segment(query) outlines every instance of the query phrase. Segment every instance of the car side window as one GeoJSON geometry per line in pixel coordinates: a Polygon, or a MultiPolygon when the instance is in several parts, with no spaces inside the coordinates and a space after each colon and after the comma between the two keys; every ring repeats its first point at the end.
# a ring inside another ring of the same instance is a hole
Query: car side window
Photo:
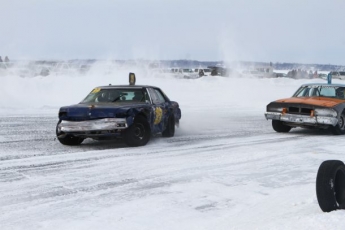
{"type": "Polygon", "coordinates": [[[157,90],[155,89],[150,88],[148,89],[152,100],[153,104],[160,104],[165,102],[164,98],[164,96],[162,101],[162,97],[161,99],[162,95],[157,93],[157,90]]]}
{"type": "Polygon", "coordinates": [[[325,96],[331,97],[335,97],[336,95],[335,96],[335,92],[334,88],[330,88],[322,87],[320,91],[320,95],[325,96]]]}
{"type": "Polygon", "coordinates": [[[154,90],[156,93],[159,99],[159,103],[164,103],[165,102],[165,98],[164,97],[160,91],[161,90],[155,89],[154,90]]]}
{"type": "Polygon", "coordinates": [[[158,104],[159,102],[157,101],[159,101],[157,96],[155,92],[152,88],[148,88],[149,93],[153,104],[158,104]]]}
{"type": "Polygon", "coordinates": [[[149,89],[147,89],[143,92],[144,96],[144,100],[148,102],[150,102],[150,100],[149,95],[147,91],[149,89]]]}

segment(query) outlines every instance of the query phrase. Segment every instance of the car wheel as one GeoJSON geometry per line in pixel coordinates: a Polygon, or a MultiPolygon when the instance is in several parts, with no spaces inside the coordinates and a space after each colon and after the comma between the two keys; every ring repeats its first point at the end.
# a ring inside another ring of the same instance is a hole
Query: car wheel
{"type": "Polygon", "coordinates": [[[71,135],[60,133],[62,132],[58,132],[58,126],[60,122],[59,121],[56,127],[56,135],[58,140],[61,144],[66,145],[72,146],[79,145],[84,141],[84,138],[76,137],[71,135]]]}
{"type": "Polygon", "coordinates": [[[150,139],[151,135],[151,130],[149,124],[146,119],[142,116],[139,116],[135,118],[134,122],[129,128],[125,130],[124,135],[124,140],[127,145],[132,147],[143,146],[147,144],[150,139]]]}
{"type": "Polygon", "coordinates": [[[168,118],[168,123],[166,129],[163,131],[162,136],[165,137],[173,137],[175,132],[175,118],[173,114],[168,118]]]}
{"type": "Polygon", "coordinates": [[[316,183],[316,193],[318,202],[320,207],[324,212],[328,212],[339,209],[345,209],[345,166],[343,162],[338,160],[329,160],[323,162],[320,166],[317,174],[316,183]]]}
{"type": "Polygon", "coordinates": [[[331,127],[331,132],[335,135],[344,135],[345,133],[345,114],[343,113],[342,113],[339,118],[337,125],[331,127]]]}
{"type": "Polygon", "coordinates": [[[273,129],[277,132],[281,132],[285,133],[290,131],[291,129],[291,127],[284,124],[283,123],[282,121],[276,120],[272,120],[272,125],[273,129]]]}

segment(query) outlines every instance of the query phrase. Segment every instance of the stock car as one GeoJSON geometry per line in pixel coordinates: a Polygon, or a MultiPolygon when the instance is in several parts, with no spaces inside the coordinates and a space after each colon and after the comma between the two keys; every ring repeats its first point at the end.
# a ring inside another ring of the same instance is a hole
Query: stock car
{"type": "Polygon", "coordinates": [[[56,131],[57,138],[61,144],[68,145],[79,145],[87,138],[91,138],[97,140],[123,138],[125,143],[129,146],[142,146],[147,144],[151,136],[160,135],[164,137],[173,137],[175,132],[175,125],[178,126],[181,116],[181,111],[177,102],[170,100],[160,88],[152,86],[131,84],[129,85],[113,85],[96,87],[87,95],[85,99],[78,104],[69,106],[61,107],[58,114],[59,120],[57,124],[56,131]]]}
{"type": "Polygon", "coordinates": [[[297,90],[291,98],[281,99],[268,104],[265,115],[266,119],[272,120],[272,127],[277,132],[289,132],[292,128],[297,127],[310,128],[329,129],[334,135],[341,135],[345,134],[345,85],[341,84],[324,83],[315,83],[311,84],[304,84],[297,90]]]}

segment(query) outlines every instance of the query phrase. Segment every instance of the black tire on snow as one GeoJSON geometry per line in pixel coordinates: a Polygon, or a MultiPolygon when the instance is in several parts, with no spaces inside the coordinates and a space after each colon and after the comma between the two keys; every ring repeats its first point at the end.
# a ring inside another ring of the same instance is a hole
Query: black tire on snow
{"type": "Polygon", "coordinates": [[[272,120],[272,126],[275,131],[278,132],[286,133],[290,131],[291,129],[291,127],[284,124],[283,123],[282,121],[276,120],[272,120]]]}
{"type": "Polygon", "coordinates": [[[343,162],[338,160],[329,160],[323,162],[320,166],[317,174],[316,183],[316,193],[318,202],[320,207],[324,212],[328,212],[339,209],[345,209],[345,166],[343,162]]]}
{"type": "Polygon", "coordinates": [[[132,147],[143,146],[147,144],[150,139],[151,135],[151,130],[149,124],[146,119],[146,118],[142,116],[139,116],[134,119],[134,123],[128,128],[125,130],[124,135],[124,140],[127,145],[132,147]]]}
{"type": "Polygon", "coordinates": [[[60,122],[58,122],[56,129],[56,135],[59,142],[64,145],[74,146],[79,145],[84,141],[84,138],[77,137],[70,135],[63,135],[63,133],[59,133],[58,130],[58,126],[60,122]]]}
{"type": "Polygon", "coordinates": [[[337,124],[338,125],[333,126],[330,128],[331,132],[335,135],[344,135],[345,133],[345,114],[343,113],[342,113],[339,118],[339,120],[337,124]]]}
{"type": "Polygon", "coordinates": [[[163,131],[162,136],[165,137],[173,137],[175,133],[175,118],[173,114],[168,118],[168,123],[166,129],[163,131]]]}

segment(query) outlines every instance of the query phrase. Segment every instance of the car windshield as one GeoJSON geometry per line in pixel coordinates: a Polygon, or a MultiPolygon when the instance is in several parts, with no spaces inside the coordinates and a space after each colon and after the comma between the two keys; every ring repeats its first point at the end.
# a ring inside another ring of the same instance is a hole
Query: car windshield
{"type": "Polygon", "coordinates": [[[108,89],[94,88],[89,94],[81,103],[118,103],[139,102],[144,102],[147,100],[149,100],[147,94],[144,90],[139,88],[135,89],[125,88],[112,88],[108,89]]]}
{"type": "Polygon", "coordinates": [[[345,85],[344,87],[340,86],[324,85],[312,85],[308,86],[303,86],[299,88],[293,96],[294,97],[325,97],[332,98],[345,99],[345,85]]]}

